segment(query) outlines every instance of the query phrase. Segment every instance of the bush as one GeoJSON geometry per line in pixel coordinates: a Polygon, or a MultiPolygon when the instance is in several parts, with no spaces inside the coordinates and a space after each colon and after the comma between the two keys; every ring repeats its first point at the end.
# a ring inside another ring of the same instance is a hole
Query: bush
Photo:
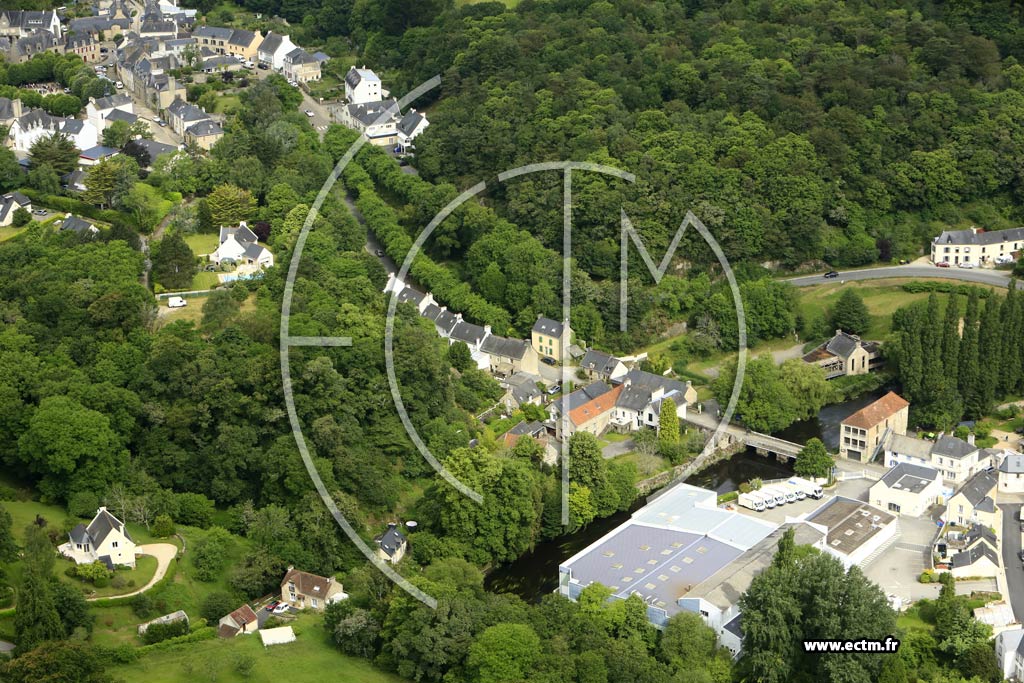
{"type": "Polygon", "coordinates": [[[202,602],[200,608],[200,614],[206,621],[211,623],[219,621],[222,617],[228,614],[238,606],[238,601],[230,594],[224,591],[216,591],[209,594],[202,602]]]}
{"type": "Polygon", "coordinates": [[[739,493],[748,493],[752,490],[750,484],[746,482],[742,482],[738,487],[739,493]]]}
{"type": "Polygon", "coordinates": [[[150,625],[142,636],[142,640],[148,645],[150,645],[164,641],[170,638],[174,638],[189,634],[189,624],[185,619],[173,622],[164,624],[154,624],[150,625]]]}
{"type": "Polygon", "coordinates": [[[925,570],[919,577],[919,583],[926,584],[934,582],[935,578],[934,574],[932,570],[925,570]]]}
{"type": "Polygon", "coordinates": [[[249,678],[256,663],[255,657],[244,653],[240,653],[236,655],[233,665],[234,671],[244,678],[249,678]]]}
{"type": "Polygon", "coordinates": [[[176,529],[172,519],[169,515],[164,514],[156,517],[152,530],[153,535],[159,538],[166,538],[176,534],[176,529]]]}
{"type": "Polygon", "coordinates": [[[127,585],[127,581],[123,575],[116,575],[110,580],[110,585],[114,588],[119,589],[123,588],[127,585]]]}
{"type": "Polygon", "coordinates": [[[98,561],[88,564],[75,565],[73,575],[86,581],[91,582],[98,587],[103,587],[108,586],[112,573],[105,565],[98,561]]]}
{"type": "Polygon", "coordinates": [[[20,207],[13,213],[12,222],[13,226],[17,228],[27,226],[32,220],[31,214],[27,209],[20,207]]]}
{"type": "Polygon", "coordinates": [[[100,588],[104,588],[110,585],[111,580],[109,576],[97,576],[92,582],[95,587],[100,588]]]}
{"type": "Polygon", "coordinates": [[[196,543],[192,556],[192,563],[195,569],[195,577],[201,581],[214,581],[226,564],[226,557],[233,544],[233,540],[229,532],[219,527],[212,527],[206,537],[196,543]]]}
{"type": "Polygon", "coordinates": [[[130,599],[130,606],[134,614],[141,619],[148,619],[154,617],[154,607],[152,598],[146,593],[140,593],[130,599]]]}

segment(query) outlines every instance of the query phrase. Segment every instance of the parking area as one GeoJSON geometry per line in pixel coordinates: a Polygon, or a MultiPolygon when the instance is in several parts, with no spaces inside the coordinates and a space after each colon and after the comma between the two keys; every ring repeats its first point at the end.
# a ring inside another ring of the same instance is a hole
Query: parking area
{"type": "MultiPolygon", "coordinates": [[[[898,596],[906,603],[925,598],[937,597],[940,584],[920,584],[917,577],[928,567],[932,543],[937,531],[936,522],[930,518],[901,517],[898,521],[897,535],[894,541],[874,557],[864,570],[865,575],[880,586],[886,594],[898,596]]],[[[837,495],[856,500],[867,501],[869,487],[876,482],[871,479],[855,479],[838,483],[833,491],[827,491],[824,498],[817,500],[810,498],[758,513],[738,506],[739,511],[757,518],[780,524],[788,518],[796,518],[809,514],[823,505],[832,497],[837,495]]],[[[958,593],[969,593],[973,590],[992,590],[993,581],[958,583],[958,593]]]]}

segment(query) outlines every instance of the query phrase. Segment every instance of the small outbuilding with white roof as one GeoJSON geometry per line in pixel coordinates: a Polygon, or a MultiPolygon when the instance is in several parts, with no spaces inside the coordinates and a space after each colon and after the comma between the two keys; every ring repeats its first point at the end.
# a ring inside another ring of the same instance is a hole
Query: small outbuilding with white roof
{"type": "Polygon", "coordinates": [[[1024,455],[1015,452],[1005,451],[998,468],[998,491],[1010,493],[1024,493],[1024,455]]]}

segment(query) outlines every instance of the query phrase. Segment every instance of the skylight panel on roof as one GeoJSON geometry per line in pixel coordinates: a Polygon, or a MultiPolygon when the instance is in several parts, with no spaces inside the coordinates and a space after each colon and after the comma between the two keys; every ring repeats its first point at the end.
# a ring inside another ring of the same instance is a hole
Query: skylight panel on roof
{"type": "Polygon", "coordinates": [[[694,558],[688,556],[683,558],[682,562],[685,564],[690,564],[694,562],[694,558]]]}
{"type": "Polygon", "coordinates": [[[647,564],[653,566],[658,564],[658,560],[654,559],[652,559],[648,561],[647,564]]]}

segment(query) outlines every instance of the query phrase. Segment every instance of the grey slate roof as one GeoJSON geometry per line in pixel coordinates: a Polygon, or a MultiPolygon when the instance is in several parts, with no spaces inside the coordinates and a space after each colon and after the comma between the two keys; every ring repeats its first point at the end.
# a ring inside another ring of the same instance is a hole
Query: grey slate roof
{"type": "Polygon", "coordinates": [[[156,160],[161,154],[170,153],[177,151],[177,147],[167,144],[144,138],[134,141],[149,152],[151,162],[156,160]]]}
{"type": "Polygon", "coordinates": [[[217,122],[208,119],[197,122],[186,129],[186,133],[190,134],[196,137],[203,137],[213,135],[218,135],[223,134],[223,129],[217,122]]]}
{"type": "Polygon", "coordinates": [[[5,97],[0,97],[0,120],[13,119],[13,100],[5,97]]]}
{"type": "Polygon", "coordinates": [[[625,386],[616,401],[616,406],[639,412],[651,403],[652,395],[651,390],[641,386],[631,386],[625,386]]]}
{"type": "Polygon", "coordinates": [[[229,237],[233,236],[237,242],[244,244],[244,243],[257,242],[258,238],[246,225],[241,225],[236,227],[221,227],[219,231],[219,243],[225,242],[229,237]]]}
{"type": "Polygon", "coordinates": [[[968,567],[973,565],[986,556],[995,566],[999,567],[999,562],[998,553],[987,543],[983,541],[975,544],[966,550],[958,553],[951,558],[951,564],[953,568],[959,568],[968,567]]]}
{"type": "Polygon", "coordinates": [[[197,122],[209,118],[208,114],[198,107],[182,100],[177,97],[167,108],[167,113],[186,122],[191,121],[197,122]]]}
{"type": "Polygon", "coordinates": [[[90,541],[85,524],[80,523],[74,527],[69,534],[71,542],[75,544],[84,544],[90,541]]]}
{"type": "Polygon", "coordinates": [[[422,317],[426,318],[434,322],[435,322],[442,311],[441,307],[435,304],[428,304],[421,313],[422,317]]]}
{"type": "Polygon", "coordinates": [[[416,129],[424,118],[422,114],[411,108],[401,119],[397,125],[398,130],[406,136],[411,135],[416,129]]]}
{"type": "Polygon", "coordinates": [[[255,38],[255,33],[251,31],[240,29],[236,29],[231,32],[228,42],[233,45],[244,47],[248,47],[252,43],[255,38]]]}
{"type": "Polygon", "coordinates": [[[397,298],[399,303],[411,303],[415,306],[417,306],[421,303],[425,296],[425,294],[411,287],[406,286],[398,293],[397,298]]]}
{"type": "Polygon", "coordinates": [[[981,509],[980,507],[986,500],[991,501],[989,494],[997,484],[996,476],[992,473],[987,471],[983,471],[976,474],[967,481],[957,493],[964,495],[970,504],[975,507],[981,509]]]}
{"type": "Polygon", "coordinates": [[[254,260],[254,261],[261,257],[265,250],[265,248],[254,242],[245,243],[244,255],[248,258],[254,260]]]}
{"type": "Polygon", "coordinates": [[[269,31],[257,49],[260,52],[274,54],[282,43],[284,36],[269,31]]]}
{"type": "Polygon", "coordinates": [[[615,357],[610,354],[592,349],[589,349],[583,357],[580,366],[585,369],[590,370],[602,375],[609,375],[620,361],[615,357]]]}
{"type": "Polygon", "coordinates": [[[552,408],[560,412],[569,412],[578,407],[610,391],[611,387],[602,381],[598,381],[584,387],[573,392],[566,396],[561,397],[552,402],[552,408]],[[563,409],[563,405],[569,406],[563,409]]]}
{"type": "Polygon", "coordinates": [[[287,53],[285,57],[291,64],[315,63],[319,64],[318,60],[310,54],[301,48],[295,48],[295,49],[287,53]]]}
{"type": "Polygon", "coordinates": [[[1010,453],[1005,456],[998,468],[999,472],[1008,473],[1024,473],[1024,455],[1017,453],[1010,453]]]}
{"type": "Polygon", "coordinates": [[[528,373],[520,372],[516,372],[504,381],[517,404],[522,405],[542,395],[537,385],[539,377],[528,373]]]}
{"type": "Polygon", "coordinates": [[[908,491],[912,493],[919,493],[939,477],[939,472],[934,469],[906,463],[899,463],[888,471],[880,480],[888,487],[908,491]]]}
{"type": "Polygon", "coordinates": [[[742,640],[743,635],[741,624],[741,614],[737,614],[733,619],[726,623],[723,628],[742,640]]]}
{"type": "Polygon", "coordinates": [[[101,509],[86,528],[86,532],[93,542],[94,546],[99,547],[110,533],[116,529],[120,529],[129,540],[131,540],[122,522],[104,509],[101,509]]]}
{"type": "Polygon", "coordinates": [[[81,233],[93,227],[93,224],[77,216],[72,215],[65,218],[61,224],[60,231],[73,231],[77,233],[81,233]]]}
{"type": "Polygon", "coordinates": [[[443,331],[445,335],[449,335],[454,327],[460,322],[456,314],[446,309],[440,311],[434,321],[436,326],[443,331]]]}
{"type": "Polygon", "coordinates": [[[946,434],[940,437],[932,448],[932,454],[959,459],[966,457],[978,450],[977,447],[951,435],[946,434]]]}
{"type": "Polygon", "coordinates": [[[527,435],[532,437],[547,431],[543,424],[537,421],[528,422],[522,421],[506,432],[509,434],[520,436],[527,435]]]}
{"type": "Polygon", "coordinates": [[[934,238],[933,243],[938,244],[958,244],[983,246],[1013,241],[1024,241],[1024,228],[1012,228],[1012,229],[989,231],[975,233],[971,230],[943,231],[938,237],[934,238]]]}
{"type": "Polygon", "coordinates": [[[383,117],[383,120],[379,123],[386,123],[388,120],[388,113],[392,117],[396,116],[399,111],[397,101],[393,98],[377,102],[373,102],[347,105],[348,112],[351,117],[359,121],[364,125],[377,125],[379,120],[383,117]]]}
{"type": "Polygon", "coordinates": [[[981,539],[988,542],[995,548],[998,544],[997,537],[993,531],[987,527],[981,524],[973,524],[966,535],[966,540],[968,545],[972,544],[981,539]]]}
{"type": "Polygon", "coordinates": [[[533,326],[532,331],[550,337],[560,338],[564,330],[563,324],[548,318],[543,317],[539,317],[533,326]]]}
{"type": "Polygon", "coordinates": [[[492,334],[485,339],[481,346],[481,350],[493,356],[498,356],[517,360],[523,358],[530,345],[525,341],[498,336],[492,334]]]}
{"type": "Polygon", "coordinates": [[[632,369],[624,375],[614,380],[615,383],[627,384],[638,387],[643,387],[653,391],[659,388],[663,388],[666,394],[672,391],[676,391],[685,396],[688,387],[686,383],[660,375],[637,369],[632,369]]]}
{"type": "Polygon", "coordinates": [[[378,540],[378,545],[388,557],[393,557],[394,555],[406,541],[405,536],[395,527],[390,527],[378,540]]]}
{"type": "Polygon", "coordinates": [[[380,80],[378,76],[371,69],[357,69],[356,67],[352,66],[346,74],[345,78],[346,84],[353,88],[357,87],[362,80],[379,82],[380,80]]]}
{"type": "Polygon", "coordinates": [[[120,109],[114,109],[103,118],[109,121],[123,121],[129,124],[135,123],[139,117],[132,113],[126,112],[120,109]]]}
{"type": "Polygon", "coordinates": [[[474,324],[463,321],[456,324],[452,329],[450,333],[450,338],[462,341],[471,345],[479,344],[486,334],[484,328],[474,324]]]}
{"type": "Polygon", "coordinates": [[[223,27],[211,26],[198,26],[193,32],[193,37],[202,37],[227,41],[232,37],[233,29],[223,27]]]}
{"type": "Polygon", "coordinates": [[[115,148],[99,145],[98,145],[91,148],[84,150],[80,153],[80,158],[91,159],[96,160],[116,155],[119,151],[115,148]]]}
{"type": "Polygon", "coordinates": [[[905,435],[896,434],[890,430],[885,445],[886,450],[890,451],[897,454],[910,456],[929,461],[931,454],[934,444],[930,441],[905,435]]]}

